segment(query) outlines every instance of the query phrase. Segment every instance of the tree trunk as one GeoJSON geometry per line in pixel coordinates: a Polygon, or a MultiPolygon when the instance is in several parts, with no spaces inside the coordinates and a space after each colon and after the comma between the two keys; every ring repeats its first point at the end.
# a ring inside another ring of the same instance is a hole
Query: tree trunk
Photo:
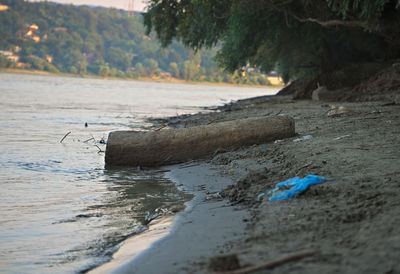
{"type": "Polygon", "coordinates": [[[288,138],[295,135],[295,128],[294,121],[291,117],[283,116],[277,116],[273,117],[262,117],[245,119],[198,126],[180,129],[169,129],[158,131],[141,132],[133,131],[119,131],[111,132],[108,138],[105,157],[106,166],[118,165],[123,166],[138,166],[151,167],[164,165],[178,163],[200,158],[211,154],[219,150],[223,150],[256,144],[264,143],[278,139],[288,138]]]}

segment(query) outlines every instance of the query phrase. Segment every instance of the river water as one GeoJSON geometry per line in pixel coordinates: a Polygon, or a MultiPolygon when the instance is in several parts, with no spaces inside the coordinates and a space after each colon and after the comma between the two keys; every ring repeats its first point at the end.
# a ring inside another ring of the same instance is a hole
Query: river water
{"type": "Polygon", "coordinates": [[[242,98],[275,93],[275,89],[214,86],[76,78],[0,73],[0,269],[0,273],[73,273],[85,271],[108,260],[121,241],[146,229],[148,217],[192,198],[189,194],[178,191],[174,184],[155,171],[139,171],[134,168],[104,170],[104,156],[105,142],[109,132],[115,130],[143,130],[150,125],[145,120],[149,117],[162,117],[201,111],[204,106],[215,106],[242,98]],[[62,138],[70,132],[61,143],[62,138]]]}

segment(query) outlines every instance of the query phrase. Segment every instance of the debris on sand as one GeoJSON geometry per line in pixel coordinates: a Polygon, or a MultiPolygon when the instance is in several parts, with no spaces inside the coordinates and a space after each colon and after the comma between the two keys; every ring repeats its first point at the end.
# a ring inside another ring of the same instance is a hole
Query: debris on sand
{"type": "Polygon", "coordinates": [[[224,274],[244,274],[256,272],[261,270],[272,269],[281,265],[302,259],[303,258],[314,255],[317,252],[310,250],[305,250],[303,251],[295,252],[259,265],[253,266],[247,266],[239,269],[239,262],[236,255],[232,255],[213,258],[210,263],[210,269],[215,271],[213,273],[224,274]]]}
{"type": "Polygon", "coordinates": [[[257,200],[259,200],[266,195],[270,195],[269,201],[290,199],[300,194],[309,188],[310,185],[319,184],[328,181],[332,179],[321,176],[313,175],[308,175],[302,179],[298,177],[291,178],[285,181],[278,183],[274,189],[269,191],[265,193],[258,194],[257,200]],[[290,189],[282,190],[282,189],[291,187],[290,189]]]}
{"type": "Polygon", "coordinates": [[[359,113],[349,108],[343,106],[339,106],[331,105],[331,109],[327,112],[327,116],[334,117],[344,116],[347,115],[352,115],[357,113],[359,113]]]}
{"type": "Polygon", "coordinates": [[[300,142],[308,140],[310,140],[314,137],[310,135],[305,135],[307,136],[302,136],[304,137],[294,139],[293,142],[300,142]]]}

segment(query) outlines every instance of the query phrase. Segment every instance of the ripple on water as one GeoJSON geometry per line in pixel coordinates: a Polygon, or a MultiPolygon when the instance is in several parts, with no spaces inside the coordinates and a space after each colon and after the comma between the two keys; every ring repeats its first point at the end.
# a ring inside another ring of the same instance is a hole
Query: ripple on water
{"type": "Polygon", "coordinates": [[[269,93],[267,89],[224,87],[124,81],[19,75],[0,73],[0,182],[1,186],[0,201],[0,272],[29,273],[70,273],[84,270],[108,260],[120,242],[130,235],[141,232],[152,218],[167,211],[174,205],[181,205],[192,196],[178,191],[173,183],[163,178],[161,174],[149,172],[137,172],[136,168],[104,169],[104,154],[97,152],[105,147],[98,140],[105,139],[109,132],[115,130],[142,130],[150,125],[145,121],[146,117],[161,117],[198,112],[203,107],[218,106],[221,102],[269,93]],[[71,132],[61,144],[60,141],[67,132],[71,132]]]}

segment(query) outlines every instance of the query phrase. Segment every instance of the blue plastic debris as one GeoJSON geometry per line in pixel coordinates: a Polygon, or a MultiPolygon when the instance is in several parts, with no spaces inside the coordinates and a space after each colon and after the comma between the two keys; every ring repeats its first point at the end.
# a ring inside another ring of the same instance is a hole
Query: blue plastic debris
{"type": "Polygon", "coordinates": [[[298,177],[291,178],[285,181],[278,183],[274,189],[269,191],[265,193],[258,194],[257,200],[259,200],[266,195],[270,195],[269,199],[270,201],[279,200],[290,199],[303,192],[308,189],[309,185],[319,184],[326,181],[333,180],[330,178],[326,178],[322,176],[312,175],[308,175],[302,179],[298,177]],[[282,189],[291,187],[290,189],[282,190],[282,189]]]}
{"type": "Polygon", "coordinates": [[[257,201],[261,200],[261,197],[262,199],[265,195],[265,193],[262,193],[257,196],[257,201]]]}

